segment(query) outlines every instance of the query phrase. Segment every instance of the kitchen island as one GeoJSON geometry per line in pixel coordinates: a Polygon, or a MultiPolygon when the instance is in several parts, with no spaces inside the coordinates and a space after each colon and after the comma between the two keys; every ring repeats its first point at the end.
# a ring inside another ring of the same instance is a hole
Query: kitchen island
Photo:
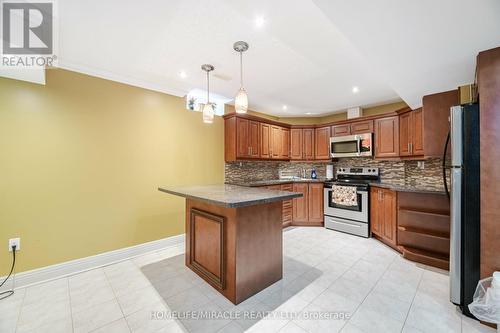
{"type": "Polygon", "coordinates": [[[186,187],[159,187],[160,191],[186,198],[186,217],[185,221],[186,239],[185,264],[193,271],[236,305],[281,279],[283,267],[281,207],[281,201],[302,197],[301,193],[227,185],[190,186],[186,187]]]}

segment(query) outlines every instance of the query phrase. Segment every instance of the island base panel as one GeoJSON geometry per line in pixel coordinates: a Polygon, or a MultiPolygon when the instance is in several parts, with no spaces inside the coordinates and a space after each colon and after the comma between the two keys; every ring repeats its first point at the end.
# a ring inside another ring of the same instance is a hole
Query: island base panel
{"type": "Polygon", "coordinates": [[[281,202],[276,202],[236,208],[227,208],[194,200],[186,199],[186,265],[197,274],[232,302],[236,305],[281,279],[283,266],[281,208],[281,202]]]}

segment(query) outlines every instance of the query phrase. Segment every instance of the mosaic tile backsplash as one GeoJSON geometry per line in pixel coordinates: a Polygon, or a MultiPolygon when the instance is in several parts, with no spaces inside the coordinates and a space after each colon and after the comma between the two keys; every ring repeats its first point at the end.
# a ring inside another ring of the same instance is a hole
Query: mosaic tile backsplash
{"type": "Polygon", "coordinates": [[[333,164],[335,169],[339,167],[379,167],[381,182],[390,182],[398,185],[423,186],[438,189],[443,189],[442,176],[442,159],[438,158],[427,159],[423,161],[425,167],[421,168],[418,167],[418,161],[403,160],[385,161],[368,158],[345,158],[335,162],[294,162],[272,161],[253,161],[231,162],[225,163],[225,178],[226,182],[249,182],[253,181],[278,179],[280,174],[301,176],[305,168],[307,177],[310,177],[311,171],[314,167],[319,178],[324,178],[326,174],[326,165],[333,164]]]}

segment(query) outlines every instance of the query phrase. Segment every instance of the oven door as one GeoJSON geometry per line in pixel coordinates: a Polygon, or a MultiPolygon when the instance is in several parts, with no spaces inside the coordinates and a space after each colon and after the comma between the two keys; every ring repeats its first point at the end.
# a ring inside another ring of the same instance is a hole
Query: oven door
{"type": "Polygon", "coordinates": [[[367,188],[358,188],[357,192],[358,200],[358,206],[346,206],[338,205],[332,202],[332,188],[324,188],[324,214],[330,216],[339,217],[345,219],[353,220],[364,223],[368,223],[368,193],[369,193],[367,188]]]}
{"type": "Polygon", "coordinates": [[[372,156],[373,144],[372,135],[370,132],[365,134],[344,136],[338,137],[334,137],[330,138],[330,152],[332,158],[349,157],[372,156]]]}

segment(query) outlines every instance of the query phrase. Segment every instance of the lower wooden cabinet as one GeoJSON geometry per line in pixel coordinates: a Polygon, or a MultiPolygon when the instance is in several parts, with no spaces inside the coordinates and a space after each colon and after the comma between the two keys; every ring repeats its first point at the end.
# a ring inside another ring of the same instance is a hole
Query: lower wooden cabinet
{"type": "Polygon", "coordinates": [[[371,232],[377,238],[393,248],[397,248],[397,192],[387,189],[372,187],[370,190],[370,216],[371,232]]]}
{"type": "Polygon", "coordinates": [[[293,199],[293,224],[300,225],[306,225],[310,224],[315,225],[319,225],[323,223],[323,187],[324,189],[323,183],[293,183],[293,191],[303,193],[303,197],[293,199]]]}

